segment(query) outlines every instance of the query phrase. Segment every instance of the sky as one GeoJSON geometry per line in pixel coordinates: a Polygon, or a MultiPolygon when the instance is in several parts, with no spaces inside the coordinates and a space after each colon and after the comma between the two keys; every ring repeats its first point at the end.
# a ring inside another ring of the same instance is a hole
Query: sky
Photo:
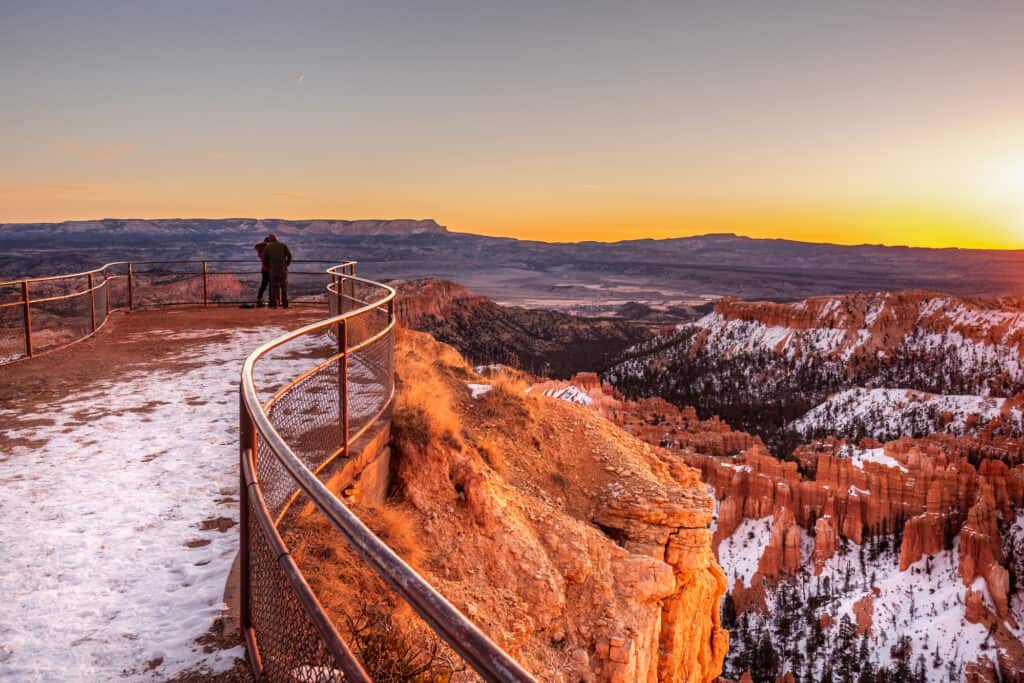
{"type": "Polygon", "coordinates": [[[208,2],[1,2],[0,9],[0,222],[24,222],[123,217],[433,218],[453,230],[543,240],[613,240],[723,232],[814,241],[1001,248],[1024,248],[1024,1],[797,2],[792,0],[652,3],[563,2],[258,3],[208,2]]]}

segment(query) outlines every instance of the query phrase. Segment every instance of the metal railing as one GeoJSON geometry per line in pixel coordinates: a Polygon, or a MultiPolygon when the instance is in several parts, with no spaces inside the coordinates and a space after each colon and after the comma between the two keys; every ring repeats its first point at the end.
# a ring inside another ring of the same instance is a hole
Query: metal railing
{"type": "MultiPolygon", "coordinates": [[[[289,270],[290,299],[328,305],[330,317],[270,341],[251,354],[243,364],[240,392],[240,622],[251,667],[258,680],[311,683],[372,680],[345,640],[290,552],[286,539],[309,535],[313,519],[295,502],[302,498],[336,531],[362,562],[425,622],[432,637],[437,636],[473,670],[472,679],[526,682],[535,680],[369,529],[321,480],[336,462],[345,462],[367,439],[385,429],[394,394],[395,291],[388,286],[357,277],[353,261],[320,271],[289,270]],[[296,276],[313,278],[311,283],[296,282],[296,276]]],[[[113,311],[166,306],[250,303],[260,278],[249,260],[116,262],[82,273],[0,282],[0,340],[0,366],[44,355],[92,337],[105,325],[113,311]],[[227,264],[247,264],[247,271],[227,264]]],[[[326,261],[296,261],[292,264],[333,263],[326,261]]]]}
{"type": "MultiPolygon", "coordinates": [[[[187,305],[244,304],[254,300],[261,277],[252,260],[159,260],[109,263],[94,269],[71,274],[22,279],[0,282],[0,366],[44,355],[90,338],[103,328],[114,311],[187,305]]],[[[337,262],[325,260],[295,260],[289,271],[289,291],[296,303],[324,303],[325,267],[337,262]]]]}
{"type": "Polygon", "coordinates": [[[266,344],[247,357],[242,371],[240,428],[241,484],[241,622],[252,669],[260,679],[303,682],[372,680],[323,608],[289,550],[284,535],[299,534],[313,523],[307,515],[297,514],[295,502],[301,495],[331,524],[373,573],[385,581],[480,678],[489,681],[533,681],[532,677],[455,608],[377,536],[325,486],[320,477],[334,460],[350,455],[355,444],[382,425],[394,398],[394,289],[356,276],[353,263],[329,269],[332,281],[328,288],[332,318],[303,327],[266,344]],[[255,375],[259,362],[269,357],[315,359],[262,403],[255,375]]]}

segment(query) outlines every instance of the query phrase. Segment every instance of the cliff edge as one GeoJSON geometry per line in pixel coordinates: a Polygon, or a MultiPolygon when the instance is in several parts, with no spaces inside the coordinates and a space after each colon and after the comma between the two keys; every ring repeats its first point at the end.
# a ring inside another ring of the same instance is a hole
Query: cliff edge
{"type": "MultiPolygon", "coordinates": [[[[728,646],[728,633],[720,626],[719,605],[727,584],[710,545],[713,502],[697,473],[663,449],[644,443],[590,410],[527,390],[527,384],[511,375],[479,376],[455,350],[422,333],[399,331],[396,364],[399,385],[392,425],[390,482],[386,504],[356,511],[444,595],[541,681],[653,681],[708,682],[719,676],[728,646]]],[[[356,592],[378,588],[358,570],[327,528],[319,539],[306,539],[295,552],[316,590],[341,625],[373,621],[352,613],[354,603],[366,600],[356,592]]],[[[413,617],[387,597],[379,601],[400,622],[413,617]]],[[[359,653],[361,640],[357,633],[354,648],[359,653]]]]}

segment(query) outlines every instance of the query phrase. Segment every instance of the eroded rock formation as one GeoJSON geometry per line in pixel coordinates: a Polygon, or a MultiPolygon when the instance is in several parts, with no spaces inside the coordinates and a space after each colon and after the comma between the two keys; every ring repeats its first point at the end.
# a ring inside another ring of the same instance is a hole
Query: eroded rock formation
{"type": "MultiPolygon", "coordinates": [[[[710,545],[713,502],[697,473],[666,451],[637,439],[590,410],[532,392],[512,374],[484,377],[475,373],[455,351],[422,333],[402,331],[398,339],[398,400],[392,423],[391,486],[385,508],[403,517],[418,550],[407,553],[414,565],[431,583],[540,680],[709,683],[720,674],[729,638],[719,619],[719,603],[727,585],[710,545]],[[492,389],[474,398],[466,383],[488,384],[492,389]]],[[[301,561],[322,563],[307,576],[346,575],[352,568],[339,560],[326,567],[320,557],[339,553],[300,547],[301,561]]],[[[349,603],[339,597],[331,606],[344,624],[349,603]]]]}

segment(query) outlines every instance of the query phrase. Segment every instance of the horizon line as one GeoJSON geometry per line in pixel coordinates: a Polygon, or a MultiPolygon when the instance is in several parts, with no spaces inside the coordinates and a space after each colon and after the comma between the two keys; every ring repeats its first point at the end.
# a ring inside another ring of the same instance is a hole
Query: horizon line
{"type": "Polygon", "coordinates": [[[819,241],[781,237],[758,236],[727,231],[698,232],[664,237],[639,237],[624,239],[601,239],[549,240],[519,237],[511,234],[479,232],[450,228],[433,217],[415,218],[410,217],[394,218],[285,218],[270,216],[230,216],[152,217],[148,218],[107,216],[100,218],[76,218],[46,221],[0,221],[0,228],[24,226],[54,226],[71,223],[100,223],[106,221],[133,221],[148,222],[171,221],[229,221],[233,220],[274,221],[289,223],[312,222],[432,222],[448,234],[465,235],[558,245],[577,244],[604,244],[608,245],[644,241],[663,241],[715,237],[730,237],[753,241],[772,241],[799,244],[856,248],[861,247],[942,251],[952,250],[970,252],[1024,252],[1024,245],[1008,247],[967,247],[950,244],[939,246],[930,246],[901,243],[819,241]]]}

